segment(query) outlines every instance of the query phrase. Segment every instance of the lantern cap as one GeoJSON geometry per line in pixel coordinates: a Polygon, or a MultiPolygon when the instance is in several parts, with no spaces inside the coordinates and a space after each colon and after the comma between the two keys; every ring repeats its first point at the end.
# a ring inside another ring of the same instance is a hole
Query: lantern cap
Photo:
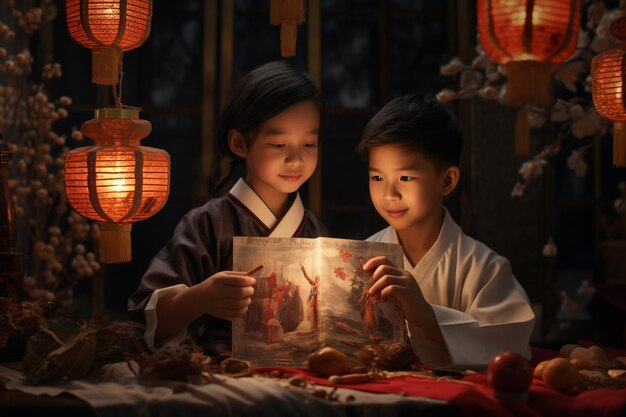
{"type": "Polygon", "coordinates": [[[104,119],[139,119],[139,113],[141,109],[133,107],[110,107],[106,108],[94,109],[94,117],[97,122],[104,119]]]}

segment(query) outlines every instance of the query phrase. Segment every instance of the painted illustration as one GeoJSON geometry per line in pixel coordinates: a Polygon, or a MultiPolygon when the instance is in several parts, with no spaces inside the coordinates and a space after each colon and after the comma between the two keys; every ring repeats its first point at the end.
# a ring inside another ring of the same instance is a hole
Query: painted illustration
{"type": "Polygon", "coordinates": [[[288,366],[301,367],[309,354],[323,346],[335,347],[349,354],[360,349],[364,344],[404,342],[405,323],[399,309],[390,302],[384,302],[368,295],[371,273],[363,270],[364,263],[373,256],[384,255],[397,265],[402,265],[402,250],[399,245],[342,239],[324,238],[311,239],[301,238],[278,238],[234,237],[233,270],[246,271],[263,264],[263,269],[253,275],[257,279],[253,300],[244,318],[233,321],[233,353],[236,357],[253,361],[257,366],[288,366]]]}

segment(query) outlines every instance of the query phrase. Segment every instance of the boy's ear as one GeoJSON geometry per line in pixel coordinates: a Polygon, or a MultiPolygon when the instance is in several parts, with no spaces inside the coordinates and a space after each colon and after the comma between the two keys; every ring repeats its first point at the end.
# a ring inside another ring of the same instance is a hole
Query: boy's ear
{"type": "Polygon", "coordinates": [[[449,166],[444,172],[442,176],[443,179],[442,196],[446,196],[450,194],[456,187],[458,183],[460,175],[460,169],[456,166],[449,166]]]}
{"type": "Polygon", "coordinates": [[[244,136],[236,129],[230,129],[228,132],[228,144],[231,151],[234,154],[244,159],[247,154],[247,148],[244,136]]]}

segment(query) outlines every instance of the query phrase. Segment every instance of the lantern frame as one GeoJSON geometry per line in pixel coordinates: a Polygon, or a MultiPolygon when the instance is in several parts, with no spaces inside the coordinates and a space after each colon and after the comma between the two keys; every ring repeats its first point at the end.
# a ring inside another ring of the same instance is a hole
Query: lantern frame
{"type": "Polygon", "coordinates": [[[87,218],[98,222],[100,233],[100,260],[105,263],[124,262],[131,260],[130,235],[132,222],[143,220],[153,215],[163,207],[169,196],[170,178],[170,158],[166,151],[156,148],[140,146],[139,142],[151,132],[150,122],[139,118],[139,108],[105,108],[95,110],[93,119],[84,123],[81,129],[85,135],[95,140],[95,145],[72,150],[67,153],[65,159],[65,190],[67,199],[77,213],[87,218]]]}

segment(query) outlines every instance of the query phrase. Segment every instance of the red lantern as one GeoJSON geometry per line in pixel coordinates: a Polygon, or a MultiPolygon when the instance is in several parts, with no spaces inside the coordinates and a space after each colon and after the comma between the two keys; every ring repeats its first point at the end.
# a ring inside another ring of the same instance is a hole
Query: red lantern
{"type": "Polygon", "coordinates": [[[626,107],[624,93],[625,62],[626,36],[626,17],[622,16],[611,23],[610,30],[612,36],[622,41],[622,46],[599,54],[593,58],[591,65],[592,91],[594,106],[600,115],[614,122],[613,131],[613,162],[615,166],[626,167],[626,107]]]}
{"type": "Polygon", "coordinates": [[[92,81],[97,84],[108,85],[114,85],[118,83],[118,77],[121,53],[135,48],[141,45],[150,33],[152,10],[152,0],[66,0],[66,18],[69,33],[77,43],[92,50],[92,81]]]}
{"type": "Polygon", "coordinates": [[[487,55],[498,64],[505,65],[508,79],[507,88],[507,100],[509,104],[516,105],[531,104],[546,107],[551,103],[549,77],[554,66],[563,62],[571,56],[575,49],[581,21],[581,0],[477,0],[477,13],[478,27],[481,45],[487,55]]]}
{"type": "Polygon", "coordinates": [[[168,153],[162,150],[138,145],[140,141],[151,132],[151,125],[148,121],[139,119],[139,110],[126,108],[106,108],[95,110],[95,118],[83,124],[82,130],[85,135],[94,139],[96,145],[74,149],[68,152],[65,159],[65,187],[67,199],[78,214],[98,222],[100,231],[100,260],[105,263],[126,262],[131,260],[130,233],[132,222],[143,220],[151,216],[161,209],[168,197],[170,179],[169,168],[170,162],[168,153]]]}

